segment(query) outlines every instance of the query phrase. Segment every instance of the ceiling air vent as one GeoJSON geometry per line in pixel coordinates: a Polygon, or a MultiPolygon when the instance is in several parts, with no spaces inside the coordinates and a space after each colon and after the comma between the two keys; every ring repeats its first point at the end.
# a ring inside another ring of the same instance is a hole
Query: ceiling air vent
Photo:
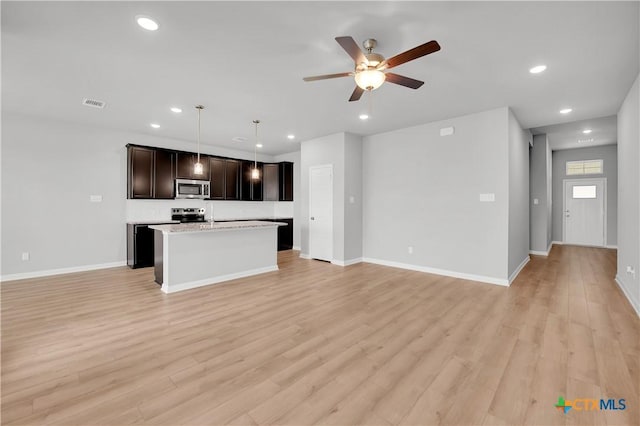
{"type": "Polygon", "coordinates": [[[102,101],[86,98],[84,98],[82,103],[86,106],[90,107],[103,109],[105,107],[106,103],[102,101]]]}

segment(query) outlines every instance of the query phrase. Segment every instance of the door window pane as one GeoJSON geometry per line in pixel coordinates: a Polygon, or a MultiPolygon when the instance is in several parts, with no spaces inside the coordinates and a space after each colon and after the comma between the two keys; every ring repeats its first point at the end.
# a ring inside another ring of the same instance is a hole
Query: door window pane
{"type": "Polygon", "coordinates": [[[577,199],[592,199],[596,198],[596,185],[585,185],[583,186],[573,186],[572,198],[577,199]]]}

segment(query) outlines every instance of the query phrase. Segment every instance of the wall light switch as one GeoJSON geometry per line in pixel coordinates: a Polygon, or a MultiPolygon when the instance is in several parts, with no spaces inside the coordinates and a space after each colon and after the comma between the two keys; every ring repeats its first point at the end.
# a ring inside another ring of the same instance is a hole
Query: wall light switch
{"type": "Polygon", "coordinates": [[[454,128],[455,127],[447,127],[445,128],[441,128],[440,131],[440,136],[446,136],[453,135],[455,131],[454,128]]]}
{"type": "Polygon", "coordinates": [[[482,202],[495,202],[495,194],[493,193],[482,193],[480,194],[479,195],[479,201],[482,202]]]}
{"type": "Polygon", "coordinates": [[[26,261],[30,260],[30,253],[28,252],[23,252],[21,257],[22,261],[26,261]]]}
{"type": "Polygon", "coordinates": [[[535,198],[534,197],[533,203],[534,205],[538,205],[539,203],[539,199],[535,198]]]}
{"type": "Polygon", "coordinates": [[[102,196],[100,195],[90,195],[90,202],[98,203],[96,202],[102,202],[102,196]]]}

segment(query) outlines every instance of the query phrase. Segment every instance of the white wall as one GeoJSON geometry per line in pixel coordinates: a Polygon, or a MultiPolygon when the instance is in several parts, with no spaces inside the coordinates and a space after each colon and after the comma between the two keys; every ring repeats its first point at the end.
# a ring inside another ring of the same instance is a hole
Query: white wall
{"type": "Polygon", "coordinates": [[[563,191],[564,179],[598,178],[603,177],[607,179],[606,197],[607,201],[606,246],[617,246],[618,179],[618,149],[616,145],[602,146],[553,151],[553,170],[552,174],[553,188],[552,220],[553,232],[553,241],[563,241],[563,191]],[[566,161],[589,160],[591,159],[603,159],[603,174],[596,176],[566,176],[566,161]]]}
{"type": "Polygon", "coordinates": [[[363,147],[363,254],[365,258],[422,269],[428,268],[461,275],[466,274],[491,282],[506,283],[508,278],[509,184],[509,118],[508,107],[488,111],[365,137],[363,147]],[[438,134],[441,127],[455,126],[455,135],[442,137],[438,134]],[[495,193],[495,202],[479,202],[480,193],[495,193]],[[413,246],[413,254],[408,253],[408,246],[413,246]]]}
{"type": "Polygon", "coordinates": [[[640,77],[637,77],[618,113],[618,171],[619,175],[618,196],[619,201],[618,218],[618,264],[616,279],[635,309],[640,314],[640,176],[638,164],[640,164],[640,109],[639,105],[640,93],[640,77]],[[625,271],[629,266],[635,270],[635,276],[625,271]]]}
{"type": "Polygon", "coordinates": [[[532,135],[528,130],[524,131],[513,113],[509,108],[508,121],[508,127],[509,137],[508,144],[509,157],[508,162],[509,172],[508,176],[509,184],[509,200],[508,275],[511,282],[529,258],[529,148],[532,135]]]}
{"type": "Polygon", "coordinates": [[[362,175],[363,171],[362,166],[362,156],[363,150],[362,137],[357,135],[345,133],[345,159],[344,163],[345,171],[345,177],[344,204],[345,208],[344,217],[344,231],[345,235],[344,240],[345,247],[344,252],[344,258],[345,262],[355,261],[362,258],[362,175]]]}
{"type": "Polygon", "coordinates": [[[550,249],[552,231],[551,214],[552,205],[551,180],[551,172],[552,168],[551,163],[551,153],[546,134],[533,136],[533,145],[530,155],[530,195],[529,199],[530,213],[530,249],[537,254],[546,253],[550,249]],[[534,204],[534,199],[538,199],[538,204],[534,204]]]}
{"type": "Polygon", "coordinates": [[[345,133],[339,133],[307,141],[301,142],[301,177],[302,193],[300,198],[301,226],[301,255],[309,255],[308,245],[309,231],[308,227],[309,207],[309,168],[313,166],[333,164],[333,260],[344,261],[344,191],[345,169],[344,165],[345,153],[345,133]]]}
{"type": "MultiPolygon", "coordinates": [[[[127,220],[169,219],[170,207],[177,207],[193,203],[177,200],[126,200],[126,144],[130,143],[194,151],[196,147],[194,143],[141,134],[2,112],[2,276],[17,274],[124,262],[126,253],[125,224],[127,220]],[[102,195],[103,203],[89,203],[90,194],[102,195]],[[21,261],[22,252],[30,252],[30,261],[21,261]]],[[[216,218],[271,216],[293,210],[291,203],[263,202],[215,202],[216,218]]],[[[201,148],[204,153],[238,158],[253,159],[252,153],[205,145],[201,148]]],[[[273,156],[259,155],[259,161],[274,161],[273,156]]]]}

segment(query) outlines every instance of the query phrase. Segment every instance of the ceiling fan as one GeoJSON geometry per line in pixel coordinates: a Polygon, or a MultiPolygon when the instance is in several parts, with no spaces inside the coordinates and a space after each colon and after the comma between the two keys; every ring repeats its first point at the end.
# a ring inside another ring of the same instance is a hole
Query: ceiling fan
{"type": "Polygon", "coordinates": [[[440,50],[440,46],[437,41],[433,40],[399,54],[388,59],[373,51],[377,44],[376,39],[367,39],[362,43],[367,53],[363,53],[353,38],[348,36],[334,38],[355,62],[355,68],[353,72],[348,72],[308,77],[303,78],[304,82],[351,76],[354,76],[356,87],[348,101],[358,101],[361,97],[365,90],[370,91],[377,89],[386,81],[414,89],[421,87],[425,82],[389,72],[384,71],[440,50]]]}

